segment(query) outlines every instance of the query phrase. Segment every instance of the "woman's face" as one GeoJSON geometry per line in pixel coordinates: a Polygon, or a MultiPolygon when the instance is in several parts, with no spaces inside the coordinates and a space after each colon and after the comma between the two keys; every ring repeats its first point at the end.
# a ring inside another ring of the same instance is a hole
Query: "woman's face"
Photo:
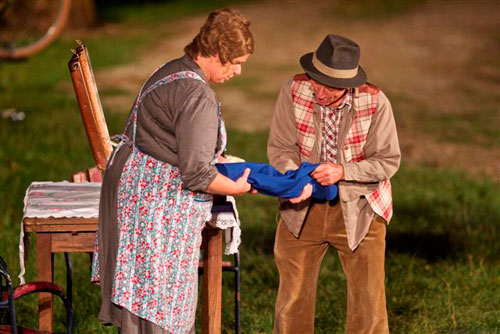
{"type": "Polygon", "coordinates": [[[233,59],[232,61],[222,64],[220,60],[218,55],[214,56],[209,71],[209,76],[208,81],[216,83],[221,83],[230,79],[236,75],[240,75],[242,70],[242,64],[246,62],[250,55],[251,54],[247,54],[233,59]]]}

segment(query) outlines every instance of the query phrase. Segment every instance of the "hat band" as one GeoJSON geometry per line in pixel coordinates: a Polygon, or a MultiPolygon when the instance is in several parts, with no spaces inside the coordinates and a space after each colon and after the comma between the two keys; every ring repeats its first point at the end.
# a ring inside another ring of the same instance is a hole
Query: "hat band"
{"type": "Polygon", "coordinates": [[[327,66],[322,63],[317,57],[315,52],[313,53],[312,62],[314,66],[315,66],[317,70],[324,74],[334,78],[347,79],[355,77],[358,73],[358,70],[359,66],[353,69],[335,69],[327,66]]]}

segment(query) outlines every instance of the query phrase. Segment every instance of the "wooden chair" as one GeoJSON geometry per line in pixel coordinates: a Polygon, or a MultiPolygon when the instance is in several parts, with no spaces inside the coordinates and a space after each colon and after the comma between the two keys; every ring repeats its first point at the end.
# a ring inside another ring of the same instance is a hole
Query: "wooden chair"
{"type": "Polygon", "coordinates": [[[18,326],[16,320],[16,314],[15,301],[23,297],[34,293],[47,292],[59,297],[63,303],[66,311],[66,333],[71,334],[73,326],[73,314],[71,304],[68,298],[64,295],[63,290],[60,286],[49,282],[30,282],[21,285],[14,288],[12,282],[7,266],[3,258],[0,257],[0,310],[5,310],[9,319],[6,319],[8,323],[7,325],[0,325],[0,334],[5,333],[17,334],[18,333],[48,334],[50,332],[18,326]]]}
{"type": "MultiPolygon", "coordinates": [[[[112,142],[110,138],[103,111],[98,92],[87,49],[81,42],[77,41],[80,45],[73,51],[73,55],[68,63],[70,73],[80,109],[81,115],[97,168],[101,171],[104,171],[107,161],[111,154],[112,150],[112,142]]],[[[95,175],[89,173],[89,176],[95,175]]]]}

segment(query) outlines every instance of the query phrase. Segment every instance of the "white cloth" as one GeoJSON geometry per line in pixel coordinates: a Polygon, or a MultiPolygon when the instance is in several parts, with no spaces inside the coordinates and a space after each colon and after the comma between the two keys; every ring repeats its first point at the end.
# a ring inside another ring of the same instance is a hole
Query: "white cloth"
{"type": "Polygon", "coordinates": [[[238,250],[238,248],[241,243],[241,232],[239,216],[234,197],[230,196],[227,196],[227,201],[231,203],[232,207],[232,212],[227,212],[213,213],[212,218],[208,223],[212,226],[220,229],[225,230],[225,241],[226,245],[224,253],[226,255],[235,254],[238,250]]]}
{"type": "MultiPolygon", "coordinates": [[[[61,182],[33,182],[28,188],[24,200],[23,218],[98,218],[101,183],[89,182],[76,183],[63,181],[61,182]]],[[[241,232],[239,219],[235,201],[233,197],[227,196],[228,201],[232,203],[233,207],[233,212],[228,212],[216,213],[212,215],[212,219],[209,223],[213,226],[225,230],[225,237],[226,243],[225,254],[232,254],[236,253],[241,242],[241,232]]],[[[24,228],[22,220],[21,223],[19,243],[20,272],[19,277],[21,284],[24,284],[25,265],[24,228]]]]}
{"type": "MultiPolygon", "coordinates": [[[[59,218],[98,218],[99,203],[101,184],[88,182],[80,183],[64,182],[33,182],[26,191],[24,202],[23,218],[59,218]]],[[[19,244],[20,274],[19,275],[20,283],[24,285],[25,263],[24,230],[23,221],[21,221],[19,244]]]]}
{"type": "Polygon", "coordinates": [[[89,182],[76,183],[63,181],[64,182],[33,182],[27,190],[24,203],[24,218],[98,218],[101,183],[89,182]]]}

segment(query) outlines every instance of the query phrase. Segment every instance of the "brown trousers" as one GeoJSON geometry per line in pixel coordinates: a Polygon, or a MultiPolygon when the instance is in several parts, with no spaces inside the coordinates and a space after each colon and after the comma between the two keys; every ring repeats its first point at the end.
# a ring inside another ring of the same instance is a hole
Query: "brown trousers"
{"type": "Polygon", "coordinates": [[[389,334],[386,306],[384,278],[385,239],[386,231],[385,223],[379,216],[372,221],[368,234],[359,246],[354,252],[348,247],[345,227],[339,202],[335,204],[326,202],[312,204],[298,240],[291,234],[283,220],[278,224],[274,252],[280,278],[278,294],[275,309],[274,333],[285,334],[313,334],[317,284],[321,263],[330,244],[337,250],[347,281],[347,311],[346,334],[389,334]]]}

